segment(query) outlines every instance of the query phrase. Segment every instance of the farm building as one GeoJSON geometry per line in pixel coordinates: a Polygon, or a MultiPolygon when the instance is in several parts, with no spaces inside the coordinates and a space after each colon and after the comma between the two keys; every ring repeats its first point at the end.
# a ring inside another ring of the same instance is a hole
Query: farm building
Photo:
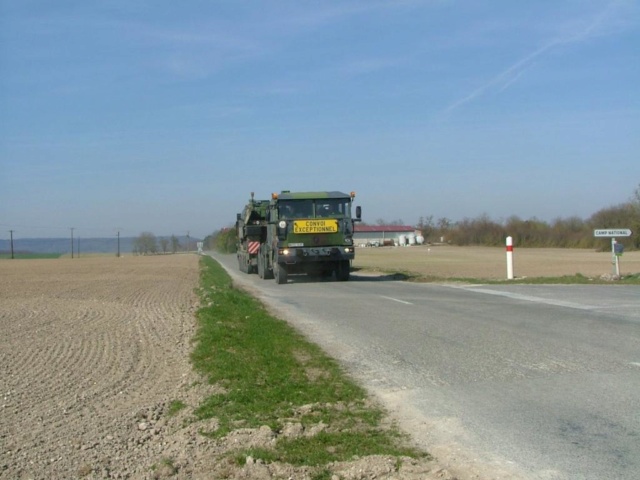
{"type": "Polygon", "coordinates": [[[355,224],[354,243],[358,246],[372,246],[395,245],[409,244],[411,239],[411,243],[416,243],[416,238],[420,239],[421,232],[414,227],[409,226],[387,225],[367,225],[355,224]]]}

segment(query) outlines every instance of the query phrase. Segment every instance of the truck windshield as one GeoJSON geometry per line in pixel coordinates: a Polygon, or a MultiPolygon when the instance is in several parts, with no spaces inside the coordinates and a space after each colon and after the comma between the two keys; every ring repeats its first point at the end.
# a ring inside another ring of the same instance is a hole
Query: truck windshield
{"type": "Polygon", "coordinates": [[[278,210],[279,218],[287,219],[302,218],[350,217],[350,203],[349,199],[318,199],[316,200],[291,200],[281,201],[278,206],[278,210]]]}
{"type": "Polygon", "coordinates": [[[349,207],[351,202],[347,199],[324,199],[315,201],[315,207],[316,217],[348,217],[350,212],[349,207]]]}

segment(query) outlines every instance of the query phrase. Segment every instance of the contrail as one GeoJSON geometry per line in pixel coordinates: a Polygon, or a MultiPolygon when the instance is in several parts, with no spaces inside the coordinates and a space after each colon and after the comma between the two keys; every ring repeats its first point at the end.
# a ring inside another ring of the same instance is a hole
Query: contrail
{"type": "Polygon", "coordinates": [[[444,111],[446,115],[481,96],[488,90],[499,85],[502,85],[498,91],[501,92],[505,90],[519,79],[535,59],[541,56],[550,50],[560,45],[575,43],[587,40],[602,26],[612,10],[616,2],[612,2],[583,29],[580,31],[572,32],[562,37],[554,39],[518,61],[466,96],[450,104],[444,111]]]}

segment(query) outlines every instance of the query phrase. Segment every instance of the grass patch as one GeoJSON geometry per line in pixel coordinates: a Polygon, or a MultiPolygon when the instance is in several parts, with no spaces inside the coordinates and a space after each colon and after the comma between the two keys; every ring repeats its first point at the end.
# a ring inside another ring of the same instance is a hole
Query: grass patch
{"type": "Polygon", "coordinates": [[[168,478],[176,474],[178,470],[172,458],[163,457],[161,460],[159,465],[157,464],[152,465],[151,470],[155,473],[154,478],[168,478]]]}
{"type": "Polygon", "coordinates": [[[596,277],[588,277],[578,273],[574,275],[569,275],[557,277],[536,277],[516,278],[512,280],[479,279],[477,278],[442,278],[438,279],[434,277],[416,277],[412,280],[418,282],[452,282],[494,284],[498,285],[503,284],[523,284],[574,285],[640,285],[640,275],[636,275],[622,276],[622,278],[614,280],[609,280],[596,277]]]}
{"type": "Polygon", "coordinates": [[[597,277],[589,277],[579,273],[556,277],[526,277],[509,280],[504,279],[500,280],[494,279],[462,277],[443,277],[431,275],[424,275],[414,272],[405,271],[385,270],[378,268],[361,267],[357,270],[382,273],[391,280],[416,282],[421,283],[442,283],[446,282],[494,284],[579,284],[602,285],[640,285],[640,273],[621,275],[621,278],[613,280],[597,277]]]}
{"type": "Polygon", "coordinates": [[[400,446],[402,439],[400,435],[392,431],[382,430],[372,430],[365,434],[358,432],[322,432],[310,438],[283,439],[277,442],[275,449],[271,450],[255,448],[246,450],[246,454],[271,462],[276,461],[287,463],[297,466],[321,466],[332,462],[352,459],[354,456],[374,455],[408,456],[413,457],[419,455],[414,449],[400,446]]]}
{"type": "MultiPolygon", "coordinates": [[[[58,259],[63,255],[60,253],[14,253],[14,259],[58,259]]],[[[11,253],[0,253],[0,260],[5,259],[11,259],[11,253]]]]}
{"type": "Polygon", "coordinates": [[[220,426],[211,436],[221,437],[238,428],[256,428],[266,425],[278,433],[287,422],[299,423],[306,428],[323,424],[323,430],[313,436],[279,437],[274,449],[249,449],[238,456],[251,455],[264,461],[279,461],[296,465],[318,466],[333,461],[349,460],[355,455],[363,456],[379,454],[425,457],[424,453],[405,446],[406,438],[393,427],[383,426],[385,414],[379,407],[372,406],[364,390],[348,377],[335,360],[329,357],[316,345],[308,341],[285,322],[271,316],[260,302],[247,294],[234,288],[230,278],[218,263],[208,256],[201,259],[201,308],[197,315],[199,323],[192,360],[196,369],[207,377],[210,383],[223,387],[221,393],[208,396],[194,412],[198,419],[217,418],[220,426]]]}
{"type": "Polygon", "coordinates": [[[188,406],[185,403],[180,400],[174,400],[169,403],[167,410],[167,415],[169,416],[173,416],[175,415],[182,410],[188,406]]]}

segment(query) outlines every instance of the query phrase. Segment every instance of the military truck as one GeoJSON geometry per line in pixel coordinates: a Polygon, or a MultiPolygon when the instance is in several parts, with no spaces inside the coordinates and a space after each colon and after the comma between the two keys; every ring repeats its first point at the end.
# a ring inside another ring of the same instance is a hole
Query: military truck
{"type": "Polygon", "coordinates": [[[237,217],[238,239],[238,259],[240,270],[247,273],[257,272],[260,278],[267,279],[274,278],[278,284],[287,283],[289,274],[305,274],[316,277],[327,277],[334,275],[338,281],[347,281],[350,277],[350,264],[355,255],[353,238],[354,222],[361,221],[361,208],[356,206],[356,215],[352,218],[352,206],[355,196],[354,191],[349,194],[335,191],[327,192],[297,192],[284,191],[272,194],[271,200],[254,201],[252,193],[251,201],[237,217]]]}

